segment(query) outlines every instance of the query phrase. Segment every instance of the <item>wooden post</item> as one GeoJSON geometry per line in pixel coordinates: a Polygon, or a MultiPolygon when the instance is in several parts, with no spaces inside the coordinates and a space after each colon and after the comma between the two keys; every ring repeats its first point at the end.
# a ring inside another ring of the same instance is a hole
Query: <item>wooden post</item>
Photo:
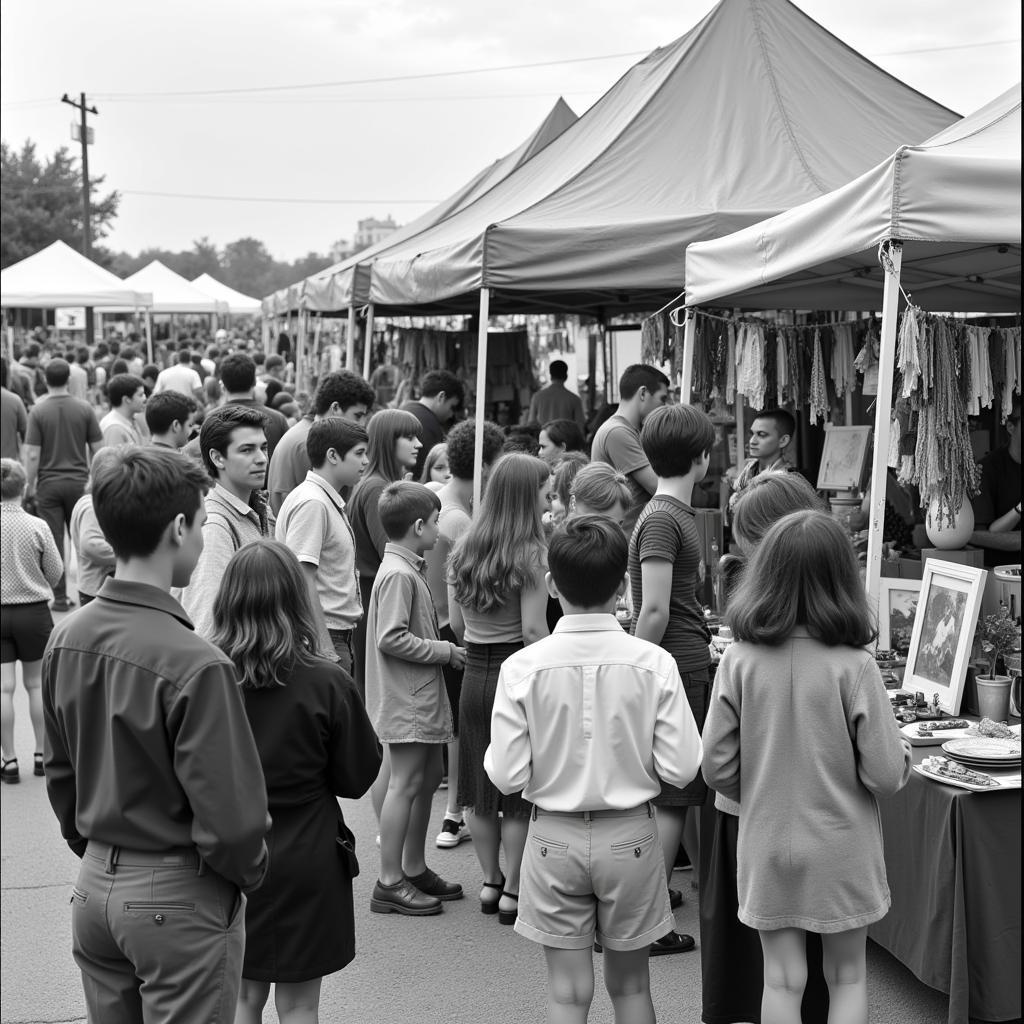
{"type": "Polygon", "coordinates": [[[865,583],[870,608],[877,614],[880,585],[884,517],[892,403],[892,392],[896,351],[896,334],[899,305],[902,244],[891,240],[887,247],[889,264],[883,261],[884,279],[883,306],[873,444],[867,556],[865,583]]]}
{"type": "Polygon", "coordinates": [[[486,416],[486,385],[489,311],[489,287],[480,289],[480,301],[478,327],[478,338],[475,423],[473,486],[473,502],[474,512],[479,511],[482,493],[482,466],[484,427],[486,416]]]}

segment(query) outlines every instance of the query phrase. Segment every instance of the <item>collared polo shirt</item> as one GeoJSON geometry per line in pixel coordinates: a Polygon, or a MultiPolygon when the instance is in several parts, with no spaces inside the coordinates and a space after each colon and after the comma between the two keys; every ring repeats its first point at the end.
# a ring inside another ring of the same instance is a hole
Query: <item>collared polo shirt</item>
{"type": "Polygon", "coordinates": [[[108,446],[115,446],[125,444],[141,445],[142,438],[134,423],[124,417],[114,410],[110,410],[100,421],[100,428],[102,432],[104,444],[108,446]]]}
{"type": "Polygon", "coordinates": [[[323,478],[311,469],[303,481],[287,497],[281,507],[276,526],[276,539],[289,547],[300,561],[317,566],[316,582],[318,595],[328,630],[350,630],[359,622],[363,613],[355,561],[355,538],[345,510],[345,501],[323,478]]]}

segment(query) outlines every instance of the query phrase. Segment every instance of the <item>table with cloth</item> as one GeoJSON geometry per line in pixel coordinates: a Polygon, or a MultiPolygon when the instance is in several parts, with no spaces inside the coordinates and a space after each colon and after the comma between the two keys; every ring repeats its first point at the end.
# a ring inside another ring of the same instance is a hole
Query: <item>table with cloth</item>
{"type": "MultiPolygon", "coordinates": [[[[879,801],[884,838],[886,868],[892,896],[891,913],[869,928],[869,937],[891,953],[924,983],[949,995],[948,1024],[968,1024],[969,1019],[1006,1022],[1021,1017],[1021,790],[977,793],[929,780],[913,772],[907,787],[893,797],[879,801]]],[[[914,764],[919,764],[925,757],[943,753],[940,746],[914,747],[914,764]]]]}

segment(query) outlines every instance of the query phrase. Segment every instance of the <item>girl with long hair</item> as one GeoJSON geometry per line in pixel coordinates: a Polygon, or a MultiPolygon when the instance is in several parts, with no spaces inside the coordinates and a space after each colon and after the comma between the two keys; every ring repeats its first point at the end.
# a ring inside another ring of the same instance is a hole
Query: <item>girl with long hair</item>
{"type": "Polygon", "coordinates": [[[451,629],[468,650],[460,704],[460,741],[458,775],[458,803],[467,809],[467,818],[484,879],[480,899],[483,913],[498,914],[501,924],[514,924],[518,903],[518,882],[531,808],[518,793],[504,797],[490,782],[482,763],[490,738],[491,715],[500,667],[511,653],[547,635],[546,544],[542,516],[550,506],[550,470],[544,460],[525,454],[510,454],[500,459],[491,472],[480,510],[450,556],[448,579],[451,629]],[[501,873],[498,847],[505,847],[507,877],[501,873]]]}
{"type": "Polygon", "coordinates": [[[740,800],[737,880],[739,920],[759,933],[765,965],[760,1024],[798,1021],[807,974],[806,932],[821,934],[831,1024],[867,1024],[866,928],[887,914],[890,902],[876,798],[895,794],[910,775],[911,749],[899,734],[877,665],[866,647],[876,636],[852,544],[839,524],[824,512],[800,511],[785,516],[766,532],[730,602],[727,619],[736,638],[720,662],[705,729],[703,771],[709,785],[732,800],[740,800]]]}
{"type": "Polygon", "coordinates": [[[242,547],[228,563],[214,606],[214,641],[236,666],[247,715],[261,759],[273,825],[267,839],[270,855],[269,870],[261,887],[247,897],[246,942],[235,1024],[258,1024],[273,982],[277,1011],[282,1024],[316,1022],[322,976],[343,969],[355,956],[352,879],[357,871],[352,837],[335,798],[359,799],[374,779],[380,762],[380,748],[355,686],[339,665],[315,655],[318,633],[305,581],[295,555],[279,541],[261,540],[242,547]]]}

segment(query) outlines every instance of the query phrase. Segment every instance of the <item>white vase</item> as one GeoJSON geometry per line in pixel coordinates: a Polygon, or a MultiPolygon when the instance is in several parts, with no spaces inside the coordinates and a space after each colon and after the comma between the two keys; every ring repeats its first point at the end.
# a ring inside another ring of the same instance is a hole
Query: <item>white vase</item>
{"type": "Polygon", "coordinates": [[[969,499],[965,496],[951,524],[945,515],[940,517],[938,507],[939,503],[937,498],[932,501],[927,511],[925,525],[927,535],[934,548],[942,550],[960,550],[967,544],[974,529],[974,513],[969,499]]]}

